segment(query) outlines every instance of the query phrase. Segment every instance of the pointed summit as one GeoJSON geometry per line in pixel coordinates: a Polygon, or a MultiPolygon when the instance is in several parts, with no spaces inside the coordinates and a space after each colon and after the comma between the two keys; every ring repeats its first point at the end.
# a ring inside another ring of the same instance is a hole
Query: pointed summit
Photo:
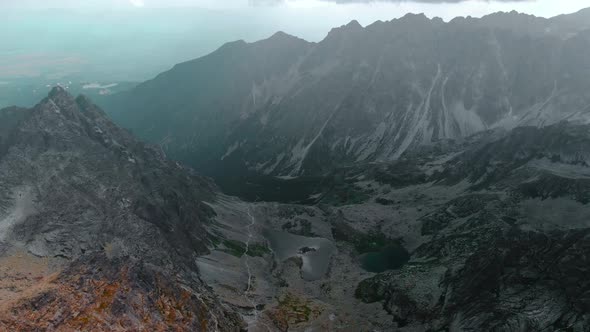
{"type": "Polygon", "coordinates": [[[353,34],[356,32],[362,31],[364,29],[360,23],[356,20],[352,20],[352,21],[345,25],[339,26],[341,27],[334,28],[329,32],[327,38],[329,38],[335,36],[343,36],[353,34]]]}
{"type": "Polygon", "coordinates": [[[352,20],[347,24],[332,30],[336,30],[344,32],[351,32],[364,30],[361,24],[356,20],[352,20]]]}
{"type": "Polygon", "coordinates": [[[54,113],[61,114],[71,119],[78,119],[79,109],[75,100],[73,96],[63,87],[58,85],[52,88],[48,94],[48,97],[41,102],[42,109],[52,109],[54,113]]]}
{"type": "Polygon", "coordinates": [[[297,38],[293,36],[286,33],[282,31],[279,31],[275,33],[268,39],[274,40],[272,39],[284,39],[297,38]]]}
{"type": "Polygon", "coordinates": [[[281,44],[285,45],[296,44],[307,44],[308,42],[304,40],[289,34],[282,31],[278,31],[268,38],[254,43],[255,44],[259,43],[260,44],[281,44]]]}
{"type": "Polygon", "coordinates": [[[348,23],[345,27],[349,29],[361,29],[363,28],[361,24],[356,20],[352,20],[352,21],[348,23]]]}
{"type": "Polygon", "coordinates": [[[73,96],[63,87],[59,85],[56,85],[58,86],[53,87],[48,94],[48,98],[52,100],[57,106],[61,108],[64,107],[69,107],[76,102],[73,96]]]}
{"type": "Polygon", "coordinates": [[[71,96],[64,87],[60,86],[61,85],[57,85],[51,89],[48,95],[48,97],[52,99],[55,98],[64,97],[68,96],[71,97],[71,96]]]}

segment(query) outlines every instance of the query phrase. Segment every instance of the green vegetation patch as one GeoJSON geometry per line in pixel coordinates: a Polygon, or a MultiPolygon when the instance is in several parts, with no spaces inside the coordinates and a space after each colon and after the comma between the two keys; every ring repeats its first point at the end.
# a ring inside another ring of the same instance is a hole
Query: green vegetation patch
{"type": "Polygon", "coordinates": [[[252,257],[261,257],[272,252],[266,243],[253,243],[249,245],[249,246],[247,254],[252,257]]]}
{"type": "Polygon", "coordinates": [[[223,239],[222,243],[225,248],[220,250],[237,257],[242,257],[246,252],[246,244],[240,241],[227,239],[223,239]]]}
{"type": "Polygon", "coordinates": [[[228,253],[236,257],[241,257],[245,254],[251,257],[261,257],[272,252],[266,243],[251,243],[247,248],[246,243],[240,241],[228,239],[224,239],[220,241],[214,241],[217,249],[220,245],[224,246],[218,250],[228,253]]]}

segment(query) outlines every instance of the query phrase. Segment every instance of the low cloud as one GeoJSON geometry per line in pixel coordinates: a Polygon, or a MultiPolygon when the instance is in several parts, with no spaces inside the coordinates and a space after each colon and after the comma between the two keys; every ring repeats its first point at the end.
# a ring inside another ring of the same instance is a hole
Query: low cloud
{"type": "Polygon", "coordinates": [[[412,2],[417,3],[429,3],[433,4],[440,3],[442,4],[447,3],[454,3],[471,2],[478,1],[483,2],[481,1],[490,2],[533,2],[536,0],[319,0],[322,1],[341,3],[372,3],[379,2],[402,3],[412,2]]]}
{"type": "MultiPolygon", "coordinates": [[[[506,3],[515,2],[533,2],[537,0],[317,0],[323,2],[329,2],[341,4],[356,3],[356,4],[369,3],[416,3],[439,4],[463,3],[468,2],[502,2],[506,3]]],[[[249,0],[250,5],[275,5],[283,3],[290,1],[294,2],[299,0],[249,0]]]]}
{"type": "Polygon", "coordinates": [[[7,78],[27,78],[44,76],[62,77],[68,74],[77,73],[85,62],[83,59],[77,56],[67,55],[37,54],[19,54],[12,56],[8,56],[0,58],[0,77],[7,78]]]}

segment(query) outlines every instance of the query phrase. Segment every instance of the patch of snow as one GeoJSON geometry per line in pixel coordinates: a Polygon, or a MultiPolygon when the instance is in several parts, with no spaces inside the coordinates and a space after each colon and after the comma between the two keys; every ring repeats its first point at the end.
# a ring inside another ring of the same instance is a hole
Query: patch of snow
{"type": "Polygon", "coordinates": [[[225,154],[221,157],[221,160],[223,160],[228,157],[240,147],[240,143],[238,142],[234,142],[227,150],[225,154]]]}
{"type": "Polygon", "coordinates": [[[355,149],[357,143],[360,139],[360,137],[356,137],[352,138],[349,136],[347,136],[345,143],[345,147],[347,147],[346,154],[350,154],[354,151],[359,149],[355,149]]]}
{"type": "Polygon", "coordinates": [[[437,72],[434,77],[432,81],[431,85],[426,95],[416,113],[409,129],[409,133],[405,137],[395,153],[392,159],[398,159],[410,146],[415,140],[418,136],[419,132],[422,131],[422,137],[424,140],[424,131],[428,126],[427,121],[430,109],[430,105],[431,97],[432,93],[441,77],[441,68],[439,63],[437,68],[437,72]]]}
{"type": "Polygon", "coordinates": [[[299,174],[300,170],[301,170],[302,164],[306,157],[310,149],[321,136],[323,133],[326,127],[333,117],[336,112],[337,112],[337,107],[324,123],[321,128],[317,134],[308,145],[304,148],[302,152],[302,156],[299,160],[299,163],[297,168],[296,169],[296,174],[299,174]]]}
{"type": "Polygon", "coordinates": [[[48,99],[49,104],[50,102],[51,110],[58,114],[60,114],[61,113],[59,108],[52,99],[48,99]]]}
{"type": "Polygon", "coordinates": [[[321,197],[322,195],[321,191],[320,193],[313,194],[308,197],[310,199],[317,199],[321,197]]]}
{"type": "Polygon", "coordinates": [[[573,165],[556,162],[552,162],[546,158],[535,160],[528,163],[528,166],[538,169],[546,171],[558,176],[565,178],[574,179],[590,179],[590,167],[587,167],[579,165],[573,165]]]}
{"type": "Polygon", "coordinates": [[[368,139],[368,141],[366,141],[361,153],[357,158],[357,162],[365,160],[375,153],[377,149],[387,130],[387,126],[385,122],[381,122],[377,127],[373,133],[368,139]]]}
{"type": "MultiPolygon", "coordinates": [[[[459,136],[468,136],[487,129],[487,127],[484,123],[482,119],[474,112],[466,109],[465,108],[462,102],[457,102],[453,104],[450,112],[454,120],[459,128],[459,136]]],[[[455,138],[457,137],[450,136],[446,138],[455,138]]]]}
{"type": "Polygon", "coordinates": [[[285,175],[283,176],[275,176],[275,178],[283,180],[290,180],[295,179],[298,177],[296,176],[289,175],[285,175]]]}
{"type": "Polygon", "coordinates": [[[84,84],[82,87],[82,89],[107,89],[118,86],[118,83],[112,83],[103,85],[99,83],[87,83],[89,84],[84,84]]]}
{"type": "Polygon", "coordinates": [[[0,216],[0,241],[5,241],[8,237],[13,227],[17,224],[25,220],[29,216],[35,213],[36,209],[34,203],[34,198],[33,189],[30,187],[21,187],[14,190],[13,195],[13,204],[4,216],[0,216]]]}
{"type": "Polygon", "coordinates": [[[277,156],[276,155],[276,159],[275,163],[269,166],[264,169],[263,173],[267,175],[273,172],[276,168],[283,160],[285,158],[285,154],[286,153],[282,152],[277,156]]]}

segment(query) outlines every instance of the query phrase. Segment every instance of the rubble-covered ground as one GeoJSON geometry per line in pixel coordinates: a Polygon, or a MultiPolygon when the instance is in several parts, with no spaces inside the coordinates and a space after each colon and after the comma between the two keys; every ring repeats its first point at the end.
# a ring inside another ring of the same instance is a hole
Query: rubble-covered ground
{"type": "Polygon", "coordinates": [[[590,326],[587,294],[590,290],[586,277],[590,249],[587,200],[590,187],[585,175],[589,170],[586,153],[590,137],[590,126],[560,124],[540,129],[524,127],[510,132],[490,132],[458,142],[445,142],[408,153],[399,162],[353,166],[341,171],[339,184],[309,195],[315,202],[307,205],[274,202],[247,203],[221,195],[211,205],[217,215],[209,231],[219,237],[209,255],[199,257],[198,264],[203,278],[223,300],[240,308],[253,331],[315,331],[328,330],[361,331],[490,330],[498,331],[559,330],[586,331],[590,326]],[[322,274],[310,278],[310,266],[322,274]],[[323,260],[326,251],[330,259],[323,260]]]}

